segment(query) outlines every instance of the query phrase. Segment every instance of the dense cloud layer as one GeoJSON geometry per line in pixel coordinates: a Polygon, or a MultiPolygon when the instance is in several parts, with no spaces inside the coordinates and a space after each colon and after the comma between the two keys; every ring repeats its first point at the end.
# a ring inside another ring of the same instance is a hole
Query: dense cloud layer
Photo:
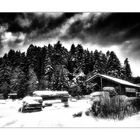
{"type": "Polygon", "coordinates": [[[88,15],[87,14],[88,18],[80,19],[80,18],[75,21],[69,28],[66,35],[65,34],[64,38],[78,38],[82,40],[83,41],[87,41],[95,43],[96,42],[104,45],[113,44],[119,44],[127,40],[135,38],[139,38],[140,34],[140,14],[132,13],[92,13],[88,15]]]}
{"type": "Polygon", "coordinates": [[[139,56],[140,49],[139,44],[140,46],[140,14],[138,13],[0,13],[0,48],[8,47],[13,48],[18,47],[22,47],[27,44],[29,44],[35,41],[45,40],[45,41],[56,38],[58,40],[68,41],[73,40],[78,40],[83,43],[98,44],[104,47],[113,45],[117,45],[121,46],[121,50],[128,54],[131,52],[131,55],[135,56],[139,56]]]}

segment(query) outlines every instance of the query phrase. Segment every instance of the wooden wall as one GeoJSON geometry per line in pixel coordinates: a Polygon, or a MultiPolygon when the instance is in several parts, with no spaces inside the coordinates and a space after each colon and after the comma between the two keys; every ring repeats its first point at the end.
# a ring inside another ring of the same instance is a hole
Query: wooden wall
{"type": "Polygon", "coordinates": [[[119,95],[135,96],[136,94],[135,95],[136,92],[133,93],[131,92],[132,93],[126,92],[125,88],[127,87],[130,88],[135,88],[137,92],[138,90],[139,89],[134,87],[122,85],[118,83],[116,83],[110,80],[102,78],[101,80],[101,77],[97,77],[93,79],[89,82],[96,83],[98,84],[95,86],[95,91],[101,91],[103,87],[114,87],[117,93],[121,94],[119,95]]]}

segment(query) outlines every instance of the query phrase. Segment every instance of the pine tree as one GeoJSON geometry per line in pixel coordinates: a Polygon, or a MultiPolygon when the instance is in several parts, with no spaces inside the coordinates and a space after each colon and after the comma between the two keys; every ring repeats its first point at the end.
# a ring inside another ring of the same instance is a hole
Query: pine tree
{"type": "Polygon", "coordinates": [[[84,62],[82,66],[82,69],[86,75],[87,74],[90,72],[90,68],[91,62],[90,63],[91,58],[90,60],[90,54],[88,50],[86,51],[85,51],[83,60],[84,62]]]}
{"type": "Polygon", "coordinates": [[[36,74],[39,81],[40,81],[41,77],[41,48],[39,47],[37,47],[31,44],[27,50],[27,56],[26,54],[27,58],[28,66],[33,68],[36,74]]]}
{"type": "Polygon", "coordinates": [[[21,73],[21,69],[18,67],[14,68],[12,71],[12,75],[10,81],[10,86],[11,92],[18,92],[18,91],[20,84],[20,78],[19,78],[21,73]]]}
{"type": "Polygon", "coordinates": [[[95,51],[94,56],[94,62],[93,73],[95,73],[106,74],[107,60],[107,59],[104,53],[101,52],[103,51],[97,52],[99,51],[95,51]]]}
{"type": "Polygon", "coordinates": [[[0,91],[4,96],[4,98],[7,98],[8,97],[8,93],[10,93],[10,80],[12,73],[12,68],[8,65],[8,61],[7,63],[3,58],[2,64],[0,66],[0,91]]]}
{"type": "Polygon", "coordinates": [[[93,71],[94,61],[94,54],[91,50],[90,56],[88,57],[90,57],[89,60],[89,72],[92,72],[93,71]]]}
{"type": "Polygon", "coordinates": [[[52,80],[52,86],[53,90],[67,90],[68,88],[68,83],[69,79],[68,76],[69,72],[65,67],[64,65],[57,65],[55,69],[53,74],[52,75],[51,82],[52,80]]]}
{"type": "Polygon", "coordinates": [[[94,65],[93,66],[93,72],[94,74],[99,73],[100,73],[100,63],[99,65],[100,61],[100,56],[98,51],[96,50],[95,49],[93,56],[94,65]]]}
{"type": "Polygon", "coordinates": [[[16,60],[15,55],[16,57],[16,52],[14,50],[10,50],[7,55],[8,59],[10,65],[15,66],[16,64],[16,60]]]}
{"type": "Polygon", "coordinates": [[[44,73],[46,72],[44,72],[46,60],[45,61],[46,57],[46,54],[48,56],[49,55],[48,52],[48,47],[47,46],[43,46],[45,47],[41,48],[40,60],[41,64],[41,69],[40,67],[41,71],[41,73],[40,73],[42,78],[43,75],[44,77],[44,73]]]}
{"type": "Polygon", "coordinates": [[[25,54],[25,52],[23,52],[22,54],[21,52],[20,61],[20,65],[19,65],[21,69],[22,69],[25,74],[29,73],[28,72],[28,62],[27,58],[25,54]]]}
{"type": "Polygon", "coordinates": [[[62,54],[62,45],[60,41],[59,41],[55,44],[54,45],[54,49],[53,54],[51,58],[52,62],[54,66],[57,65],[62,64],[62,59],[63,61],[62,54]]]}
{"type": "Polygon", "coordinates": [[[83,62],[84,64],[83,59],[83,52],[84,54],[83,46],[79,44],[78,44],[76,48],[76,53],[75,51],[76,55],[75,53],[76,57],[75,55],[76,59],[76,67],[79,68],[77,67],[82,67],[83,62]]]}
{"type": "Polygon", "coordinates": [[[124,67],[121,67],[120,76],[120,78],[126,80],[125,74],[125,70],[124,67]]]}
{"type": "Polygon", "coordinates": [[[102,74],[106,74],[107,60],[107,58],[105,54],[101,52],[100,53],[100,64],[99,62],[100,66],[100,73],[102,74]]]}
{"type": "Polygon", "coordinates": [[[121,74],[121,65],[119,60],[115,53],[112,51],[111,50],[107,63],[107,74],[115,77],[119,78],[121,74]]]}
{"type": "Polygon", "coordinates": [[[70,53],[71,55],[75,55],[76,49],[76,48],[74,44],[71,45],[70,53]]]}
{"type": "Polygon", "coordinates": [[[12,75],[10,81],[10,86],[11,92],[16,92],[18,97],[18,98],[22,98],[26,95],[27,89],[26,85],[27,87],[27,79],[25,78],[27,78],[25,74],[22,69],[18,66],[19,67],[15,67],[12,71],[12,75]]]}
{"type": "Polygon", "coordinates": [[[130,66],[128,59],[127,57],[124,62],[124,71],[125,79],[129,81],[131,81],[132,77],[132,74],[130,66]]]}
{"type": "Polygon", "coordinates": [[[107,61],[108,60],[110,55],[110,51],[107,51],[106,54],[107,61]]]}
{"type": "Polygon", "coordinates": [[[70,55],[67,60],[67,62],[66,66],[70,73],[73,73],[74,71],[75,64],[76,62],[74,58],[70,55]]]}
{"type": "MultiPolygon", "coordinates": [[[[69,86],[70,80],[73,80],[75,70],[81,69],[86,75],[90,76],[96,73],[106,74],[128,80],[131,80],[132,74],[128,59],[126,59],[124,63],[124,67],[122,67],[118,58],[114,52],[109,51],[105,54],[96,50],[93,52],[88,50],[84,50],[82,45],[78,44],[76,48],[72,43],[70,51],[63,47],[63,46],[60,41],[53,45],[49,44],[48,46],[40,47],[35,46],[31,44],[28,49],[26,54],[18,51],[11,50],[0,59],[0,92],[5,94],[5,98],[9,92],[17,92],[19,97],[23,97],[28,93],[30,93],[37,89],[46,89],[46,88],[54,90],[67,90],[69,86]]],[[[85,86],[81,85],[78,87],[82,87],[85,91],[85,86]]]]}
{"type": "Polygon", "coordinates": [[[46,75],[51,69],[49,68],[52,68],[52,65],[50,57],[47,55],[46,55],[44,63],[44,75],[46,75]]]}
{"type": "Polygon", "coordinates": [[[29,67],[28,76],[28,84],[27,82],[28,86],[27,89],[28,87],[28,94],[32,94],[33,91],[37,90],[38,86],[38,80],[36,75],[32,67],[29,67]]]}
{"type": "Polygon", "coordinates": [[[42,76],[41,83],[41,87],[40,88],[44,89],[48,88],[46,89],[50,89],[51,87],[51,79],[53,71],[52,63],[50,58],[48,54],[47,53],[45,59],[43,63],[44,64],[44,68],[43,71],[44,71],[42,76]]]}

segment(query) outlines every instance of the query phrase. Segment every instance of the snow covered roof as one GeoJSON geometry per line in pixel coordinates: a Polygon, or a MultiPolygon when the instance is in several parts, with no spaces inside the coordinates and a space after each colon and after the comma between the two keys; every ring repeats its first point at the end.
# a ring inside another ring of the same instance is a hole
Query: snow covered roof
{"type": "Polygon", "coordinates": [[[121,79],[116,78],[106,75],[100,74],[96,74],[98,75],[95,75],[88,79],[87,82],[91,80],[92,79],[93,79],[98,76],[103,78],[108,79],[115,82],[120,84],[129,86],[133,87],[137,87],[140,88],[140,86],[129,82],[121,79]]]}
{"type": "Polygon", "coordinates": [[[106,92],[102,91],[96,91],[98,92],[94,92],[90,94],[90,97],[97,96],[101,96],[106,92]]]}
{"type": "Polygon", "coordinates": [[[35,101],[35,97],[27,96],[23,98],[22,101],[23,102],[30,104],[39,104],[39,103],[36,99],[35,101]]]}
{"type": "Polygon", "coordinates": [[[66,91],[54,91],[42,90],[43,91],[39,90],[41,91],[35,91],[34,90],[33,95],[42,96],[51,96],[64,95],[68,95],[68,92],[66,91]]]}
{"type": "Polygon", "coordinates": [[[10,93],[7,95],[12,96],[16,96],[18,94],[16,93],[10,93]]]}
{"type": "Polygon", "coordinates": [[[84,77],[85,75],[83,71],[79,72],[75,77],[76,78],[80,77],[84,77]]]}

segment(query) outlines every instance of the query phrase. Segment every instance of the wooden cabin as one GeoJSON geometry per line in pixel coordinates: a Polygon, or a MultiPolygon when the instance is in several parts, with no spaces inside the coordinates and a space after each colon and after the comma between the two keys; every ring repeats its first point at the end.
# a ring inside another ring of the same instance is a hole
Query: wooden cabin
{"type": "Polygon", "coordinates": [[[121,95],[125,95],[129,97],[133,97],[131,96],[135,97],[138,92],[140,92],[140,86],[129,82],[124,80],[112,77],[107,75],[106,75],[99,74],[95,75],[91,77],[85,82],[90,83],[93,85],[94,85],[94,91],[102,91],[104,87],[114,87],[117,92],[121,95]]]}
{"type": "Polygon", "coordinates": [[[0,99],[4,99],[4,98],[3,94],[0,94],[0,99]]]}
{"type": "Polygon", "coordinates": [[[17,99],[17,93],[9,93],[8,96],[9,99],[17,99]]]}

